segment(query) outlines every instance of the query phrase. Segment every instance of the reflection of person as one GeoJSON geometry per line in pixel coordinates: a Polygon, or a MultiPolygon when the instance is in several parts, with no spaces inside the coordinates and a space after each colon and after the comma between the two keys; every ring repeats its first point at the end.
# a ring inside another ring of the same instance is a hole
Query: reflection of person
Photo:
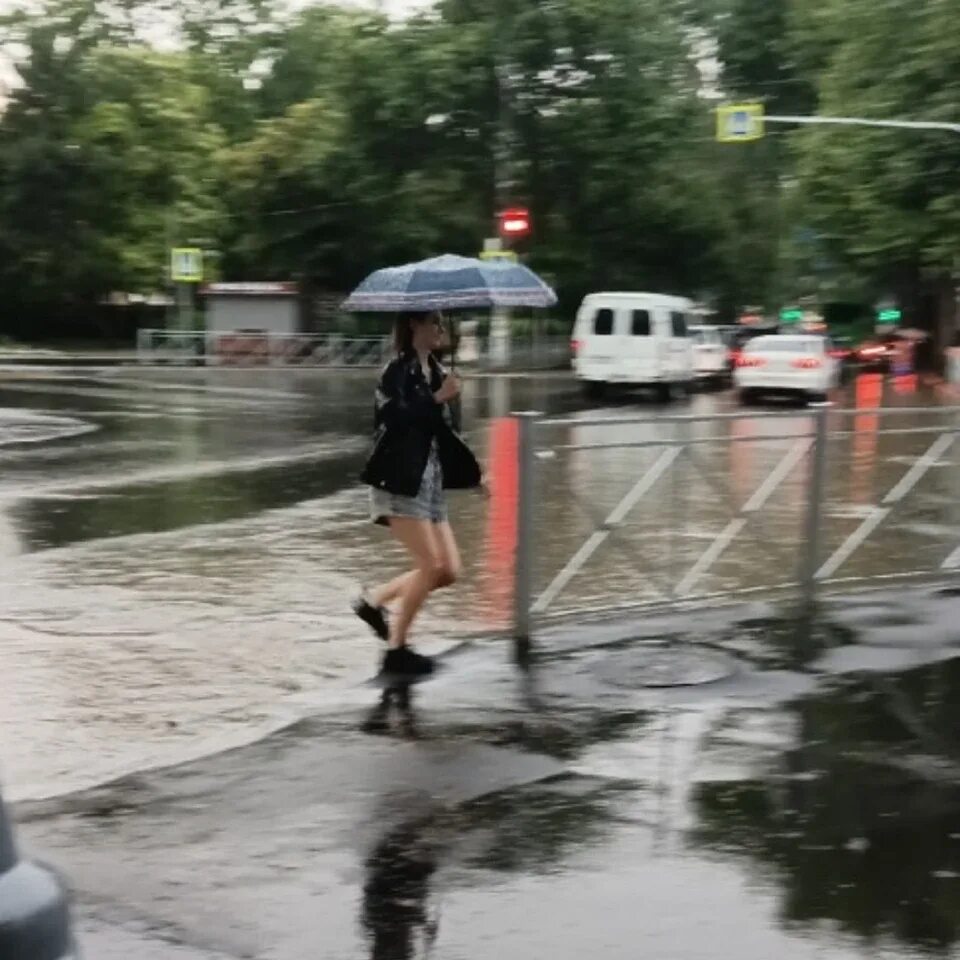
{"type": "Polygon", "coordinates": [[[414,568],[361,598],[353,605],[356,612],[388,645],[382,672],[399,675],[424,675],[433,672],[432,661],[408,649],[408,631],[430,592],[455,583],[461,564],[458,547],[448,519],[444,490],[480,487],[482,479],[477,461],[454,428],[450,405],[460,393],[460,380],[446,372],[434,356],[443,341],[443,317],[439,314],[401,314],[395,326],[396,358],[384,369],[376,393],[376,433],[374,449],[361,477],[371,488],[371,512],[374,522],[388,526],[394,537],[408,549],[414,568]],[[388,626],[385,606],[398,600],[397,616],[388,626]]]}
{"type": "Polygon", "coordinates": [[[436,934],[436,928],[428,914],[429,881],[436,868],[434,853],[424,840],[418,825],[404,824],[387,835],[377,846],[367,861],[362,914],[362,922],[370,938],[372,960],[412,960],[416,955],[417,934],[422,933],[424,941],[431,941],[436,934]]]}

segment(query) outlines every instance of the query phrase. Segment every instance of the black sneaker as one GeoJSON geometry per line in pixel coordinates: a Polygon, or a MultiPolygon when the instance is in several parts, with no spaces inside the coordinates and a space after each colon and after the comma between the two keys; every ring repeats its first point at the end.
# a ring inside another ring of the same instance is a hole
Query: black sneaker
{"type": "Polygon", "coordinates": [[[386,642],[389,637],[389,628],[387,622],[385,608],[373,606],[361,595],[353,602],[353,609],[356,615],[367,624],[380,639],[386,642]]]}
{"type": "Polygon", "coordinates": [[[391,676],[415,678],[422,678],[432,675],[435,670],[434,661],[429,657],[419,654],[405,646],[400,648],[388,650],[385,656],[381,670],[382,674],[391,676]]]}

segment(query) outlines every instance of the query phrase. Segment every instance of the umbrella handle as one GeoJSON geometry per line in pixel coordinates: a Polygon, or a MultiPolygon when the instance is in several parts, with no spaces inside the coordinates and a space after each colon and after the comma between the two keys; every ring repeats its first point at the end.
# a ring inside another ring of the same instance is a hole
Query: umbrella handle
{"type": "Polygon", "coordinates": [[[456,323],[451,317],[450,324],[450,336],[451,352],[450,357],[451,371],[455,373],[457,368],[457,358],[459,339],[456,330],[456,323]]]}

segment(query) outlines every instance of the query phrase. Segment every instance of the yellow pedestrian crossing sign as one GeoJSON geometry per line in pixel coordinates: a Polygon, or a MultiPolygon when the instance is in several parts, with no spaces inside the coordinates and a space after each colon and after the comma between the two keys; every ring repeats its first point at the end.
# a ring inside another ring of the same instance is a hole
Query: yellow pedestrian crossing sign
{"type": "Polygon", "coordinates": [[[722,106],[717,108],[717,140],[724,143],[756,141],[764,137],[764,106],[759,103],[747,103],[722,106]]]}
{"type": "Polygon", "coordinates": [[[201,248],[172,248],[171,253],[171,278],[174,282],[187,283],[200,283],[203,279],[203,253],[201,248]]]}

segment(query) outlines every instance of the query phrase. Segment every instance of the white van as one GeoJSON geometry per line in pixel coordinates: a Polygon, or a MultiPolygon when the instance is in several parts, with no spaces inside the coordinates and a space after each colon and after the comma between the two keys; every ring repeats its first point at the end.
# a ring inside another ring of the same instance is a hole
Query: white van
{"type": "Polygon", "coordinates": [[[693,348],[687,331],[693,303],[684,298],[648,293],[596,293],[587,296],[580,307],[573,333],[574,372],[590,393],[600,394],[608,383],[654,387],[667,399],[676,388],[687,389],[695,378],[693,348]]]}

